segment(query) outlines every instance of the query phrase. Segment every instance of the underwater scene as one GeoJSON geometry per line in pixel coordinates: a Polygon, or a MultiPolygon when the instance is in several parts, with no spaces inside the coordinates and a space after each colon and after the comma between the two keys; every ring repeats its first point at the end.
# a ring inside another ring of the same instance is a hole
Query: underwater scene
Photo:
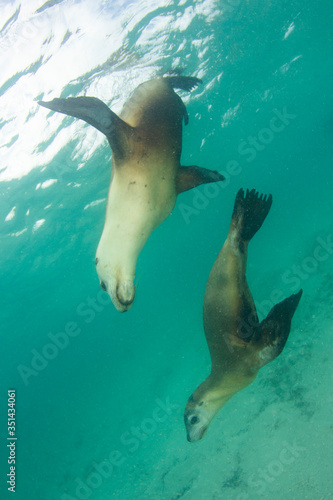
{"type": "Polygon", "coordinates": [[[0,149],[1,309],[0,499],[24,500],[220,500],[333,500],[332,334],[333,330],[333,84],[333,4],[302,0],[28,0],[0,0],[0,149]]]}

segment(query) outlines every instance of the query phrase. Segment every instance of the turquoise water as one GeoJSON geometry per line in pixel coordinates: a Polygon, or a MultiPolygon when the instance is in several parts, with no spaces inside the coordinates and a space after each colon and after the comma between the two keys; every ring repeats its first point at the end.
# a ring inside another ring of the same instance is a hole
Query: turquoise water
{"type": "Polygon", "coordinates": [[[332,467],[332,278],[333,274],[332,165],[332,7],[330,2],[236,0],[170,1],[35,1],[0,2],[1,23],[0,108],[1,146],[0,151],[1,283],[1,497],[20,500],[127,499],[306,499],[327,500],[333,498],[332,467]],[[36,100],[83,94],[99,97],[117,113],[136,86],[164,71],[181,67],[185,74],[200,77],[205,82],[190,94],[180,91],[191,120],[184,130],[182,162],[225,172],[227,180],[214,190],[204,186],[180,195],[173,213],[151,236],[140,255],[136,275],[136,299],[129,313],[119,314],[100,289],[93,259],[101,233],[110,174],[110,149],[103,135],[80,121],[38,107],[36,100]],[[209,372],[210,360],[202,326],[202,301],[208,274],[227,233],[235,194],[241,186],[274,195],[271,213],[249,248],[248,279],[261,319],[272,305],[302,287],[304,294],[294,318],[288,343],[280,357],[262,369],[253,384],[230,400],[213,421],[202,442],[187,443],[182,413],[188,397],[209,372]],[[16,389],[16,494],[7,491],[7,389],[16,389]]]}

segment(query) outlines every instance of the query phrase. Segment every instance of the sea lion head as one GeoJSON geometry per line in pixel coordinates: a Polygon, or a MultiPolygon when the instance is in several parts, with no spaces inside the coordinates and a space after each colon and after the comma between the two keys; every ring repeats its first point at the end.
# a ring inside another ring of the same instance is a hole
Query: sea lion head
{"type": "Polygon", "coordinates": [[[185,425],[187,433],[187,440],[190,442],[194,442],[200,440],[204,435],[210,423],[209,414],[203,408],[196,407],[192,410],[185,411],[184,417],[185,425]]]}
{"type": "Polygon", "coordinates": [[[211,415],[209,404],[203,399],[195,397],[195,394],[190,396],[187,402],[184,414],[184,419],[187,435],[187,440],[190,442],[194,442],[200,440],[204,435],[214,415],[211,415]]]}
{"type": "Polygon", "coordinates": [[[114,305],[119,312],[125,312],[129,310],[132,305],[135,296],[134,275],[132,276],[121,273],[119,269],[113,272],[109,265],[105,264],[103,266],[103,260],[99,257],[96,256],[95,260],[96,268],[100,283],[101,288],[108,293],[114,305]]]}
{"type": "Polygon", "coordinates": [[[184,417],[185,425],[187,433],[187,438],[189,442],[194,442],[200,440],[204,435],[214,417],[231,396],[231,395],[224,393],[219,393],[214,386],[211,386],[210,381],[210,377],[207,378],[195,391],[188,400],[185,408],[184,417]]]}

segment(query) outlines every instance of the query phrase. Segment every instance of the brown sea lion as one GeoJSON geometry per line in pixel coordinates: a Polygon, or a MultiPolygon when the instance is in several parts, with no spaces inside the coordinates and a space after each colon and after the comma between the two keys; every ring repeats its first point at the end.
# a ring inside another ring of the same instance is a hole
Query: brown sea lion
{"type": "Polygon", "coordinates": [[[259,322],[253,299],[246,280],[246,267],[248,243],[264,222],[272,203],[272,196],[261,196],[253,190],[245,192],[241,189],[237,194],[228,236],[214,264],[209,276],[205,292],[203,310],[203,319],[205,334],[211,357],[212,366],[210,375],[195,391],[190,397],[186,405],[184,417],[188,440],[192,442],[202,438],[214,416],[234,394],[251,384],[262,367],[277,357],[282,351],[289,335],[292,319],[302,294],[302,290],[274,306],[265,319],[259,322]]]}
{"type": "Polygon", "coordinates": [[[134,281],[137,259],[151,232],[169,216],[173,209],[178,194],[204,183],[220,181],[225,178],[217,172],[194,166],[183,167],[180,163],[182,144],[182,119],[187,125],[188,117],[184,103],[172,89],[176,88],[189,91],[201,82],[198,78],[179,75],[173,75],[150,80],[140,85],[125,105],[119,117],[100,100],[94,97],[61,98],[39,104],[49,109],[82,119],[106,135],[112,150],[111,167],[111,180],[107,203],[104,229],[97,249],[95,263],[102,288],[108,292],[116,308],[122,312],[127,311],[133,303],[135,292],[134,281]]]}

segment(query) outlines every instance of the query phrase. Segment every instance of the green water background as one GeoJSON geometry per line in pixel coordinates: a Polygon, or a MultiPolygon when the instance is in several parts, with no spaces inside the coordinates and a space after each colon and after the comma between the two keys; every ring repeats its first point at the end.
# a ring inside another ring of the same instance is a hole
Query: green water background
{"type": "Polygon", "coordinates": [[[0,3],[2,13],[0,86],[1,122],[0,207],[1,225],[1,409],[1,498],[7,498],[6,399],[9,387],[17,390],[17,500],[38,500],[79,498],[104,499],[253,499],[258,498],[333,499],[332,476],[332,245],[333,235],[332,210],[332,6],[329,2],[209,1],[185,2],[63,2],[0,3]],[[128,313],[120,315],[111,304],[103,305],[93,259],[104,222],[105,201],[110,175],[110,150],[100,134],[81,122],[47,113],[36,106],[36,99],[87,93],[101,98],[117,112],[135,86],[163,71],[182,66],[185,74],[202,77],[204,84],[189,95],[182,93],[191,120],[184,130],[182,162],[232,173],[226,183],[215,190],[203,187],[180,195],[172,215],[153,233],[138,259],[135,303],[128,313]],[[182,414],[188,396],[209,372],[209,356],[202,328],[202,299],[208,274],[227,233],[235,194],[241,186],[273,194],[273,206],[266,222],[251,244],[247,277],[261,316],[272,304],[303,287],[304,293],[286,348],[278,359],[262,370],[254,384],[231,400],[216,418],[201,443],[187,444],[182,414]],[[80,332],[37,373],[24,379],[21,366],[30,367],[35,351],[41,353],[54,333],[63,332],[73,321],[80,332]],[[117,449],[124,460],[103,478],[95,469],[117,449]],[[150,423],[160,402],[170,402],[164,422],[150,423]],[[124,434],[133,436],[133,426],[141,429],[136,445],[124,444],[124,434]],[[280,114],[286,117],[280,131],[272,131],[272,118],[280,114]],[[281,462],[282,451],[298,445],[289,464],[281,462]],[[327,258],[316,259],[318,244],[327,258]],[[255,137],[260,147],[248,150],[255,137]]]}

